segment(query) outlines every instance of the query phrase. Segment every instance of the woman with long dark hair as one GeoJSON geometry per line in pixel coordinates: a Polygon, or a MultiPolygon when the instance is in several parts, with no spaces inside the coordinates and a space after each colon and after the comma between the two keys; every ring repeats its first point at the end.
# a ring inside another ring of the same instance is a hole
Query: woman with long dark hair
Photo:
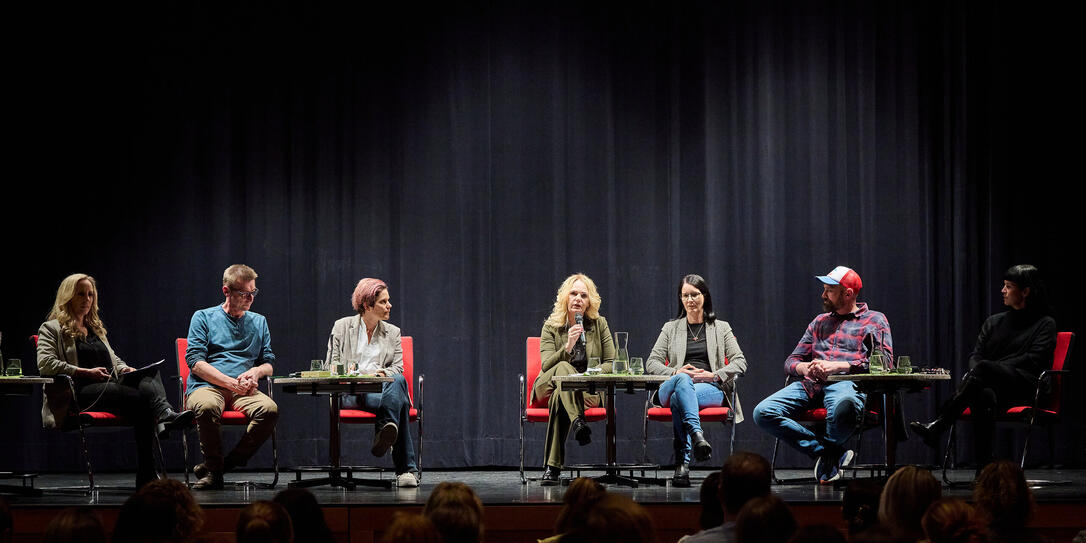
{"type": "MultiPolygon", "coordinates": [[[[676,465],[673,482],[677,486],[690,486],[689,471],[691,456],[698,461],[708,460],[711,455],[711,446],[705,438],[699,415],[699,408],[726,405],[734,388],[736,378],[745,372],[747,364],[729,323],[716,318],[708,284],[700,275],[690,274],[682,278],[678,290],[678,310],[675,319],[665,323],[646,363],[646,373],[673,376],[662,384],[655,398],[662,407],[670,407],[672,411],[676,465]]],[[[733,408],[735,424],[744,420],[737,398],[733,408]]]]}

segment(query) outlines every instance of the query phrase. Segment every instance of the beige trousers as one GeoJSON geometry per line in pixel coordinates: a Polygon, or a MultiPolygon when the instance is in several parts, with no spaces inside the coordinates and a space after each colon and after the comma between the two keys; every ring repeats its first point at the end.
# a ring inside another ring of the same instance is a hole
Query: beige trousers
{"type": "Polygon", "coordinates": [[[195,412],[205,466],[212,472],[222,472],[225,464],[232,467],[244,465],[271,434],[278,418],[277,404],[270,398],[258,390],[248,396],[237,396],[227,390],[212,386],[196,389],[187,397],[186,406],[195,412]],[[246,414],[250,421],[243,436],[224,461],[222,450],[221,421],[222,414],[227,405],[246,414]]]}

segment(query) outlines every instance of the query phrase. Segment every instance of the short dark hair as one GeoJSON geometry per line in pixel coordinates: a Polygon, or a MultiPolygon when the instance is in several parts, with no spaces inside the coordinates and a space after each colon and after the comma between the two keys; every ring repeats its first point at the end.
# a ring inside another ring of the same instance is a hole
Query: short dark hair
{"type": "Polygon", "coordinates": [[[1030,293],[1026,298],[1026,307],[1033,311],[1038,311],[1047,314],[1051,312],[1046,287],[1040,271],[1037,267],[1029,264],[1020,264],[1009,267],[1004,274],[1004,280],[1013,282],[1021,289],[1030,288],[1030,293]]]}
{"type": "Polygon", "coordinates": [[[754,498],[749,501],[741,508],[736,520],[736,540],[740,543],[756,542],[779,543],[786,543],[796,531],[797,525],[794,515],[781,498],[774,495],[769,494],[764,496],[754,498]]]}
{"type": "Polygon", "coordinates": [[[770,495],[771,469],[768,461],[763,457],[755,453],[741,451],[731,455],[725,460],[721,472],[719,488],[721,503],[729,514],[737,514],[746,502],[754,498],[770,495]]]}
{"type": "Polygon", "coordinates": [[[723,507],[720,500],[719,491],[721,472],[715,471],[706,476],[700,488],[700,494],[699,498],[701,506],[701,512],[699,516],[699,524],[703,530],[720,526],[724,521],[724,516],[723,507]]]}
{"type": "Polygon", "coordinates": [[[686,309],[682,299],[682,288],[684,284],[690,284],[699,290],[704,298],[703,313],[705,322],[712,323],[716,317],[712,303],[712,299],[708,284],[702,276],[695,274],[688,274],[682,278],[677,288],[678,308],[676,319],[686,317],[686,309]]]}

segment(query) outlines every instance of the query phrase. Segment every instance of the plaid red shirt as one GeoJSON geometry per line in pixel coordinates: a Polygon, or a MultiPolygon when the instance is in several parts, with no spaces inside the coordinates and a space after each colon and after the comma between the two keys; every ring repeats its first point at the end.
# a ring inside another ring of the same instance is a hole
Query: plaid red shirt
{"type": "MultiPolygon", "coordinates": [[[[796,370],[797,364],[818,359],[833,361],[848,361],[851,365],[849,373],[866,373],[868,369],[868,358],[871,345],[881,344],[883,349],[891,360],[893,356],[891,331],[885,315],[877,311],[869,310],[866,303],[858,303],[856,312],[843,315],[834,312],[819,314],[808,326],[804,335],[792,353],[785,361],[785,371],[790,377],[790,382],[801,379],[796,370]],[[870,335],[872,339],[865,340],[870,335]]],[[[803,379],[803,385],[810,398],[821,391],[826,383],[803,379]]]]}

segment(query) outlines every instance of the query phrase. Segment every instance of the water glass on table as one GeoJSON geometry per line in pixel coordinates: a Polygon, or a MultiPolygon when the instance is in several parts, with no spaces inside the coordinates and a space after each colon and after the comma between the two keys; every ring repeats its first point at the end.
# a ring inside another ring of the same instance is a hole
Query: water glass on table
{"type": "Polygon", "coordinates": [[[910,374],[912,371],[912,367],[911,360],[910,356],[898,356],[896,362],[895,369],[895,373],[904,374],[910,374]]]}
{"type": "Polygon", "coordinates": [[[9,377],[18,377],[22,376],[21,359],[13,358],[15,359],[9,359],[5,372],[5,375],[9,377]]]}
{"type": "Polygon", "coordinates": [[[587,375],[594,375],[602,373],[602,369],[600,366],[601,361],[600,357],[589,357],[588,360],[587,369],[585,373],[587,375]]]}
{"type": "Polygon", "coordinates": [[[644,375],[644,365],[642,357],[633,357],[630,360],[629,371],[631,375],[644,375]]]}
{"type": "Polygon", "coordinates": [[[874,374],[882,374],[886,373],[886,368],[885,355],[881,354],[872,354],[869,359],[869,373],[874,374]]]}

